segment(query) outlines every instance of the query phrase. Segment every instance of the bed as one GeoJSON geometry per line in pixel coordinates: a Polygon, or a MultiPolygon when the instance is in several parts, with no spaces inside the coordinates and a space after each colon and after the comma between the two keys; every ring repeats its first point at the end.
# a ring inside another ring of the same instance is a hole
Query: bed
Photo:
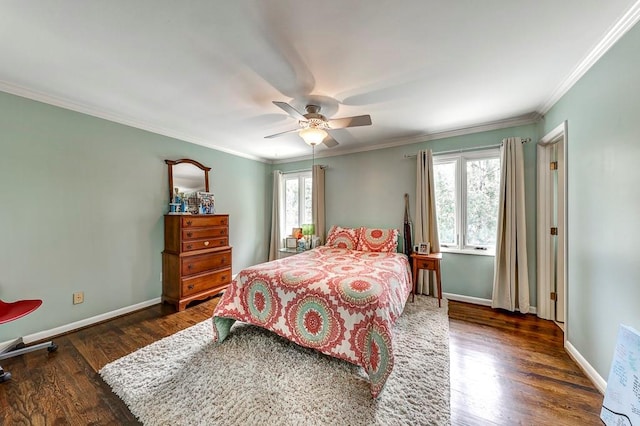
{"type": "Polygon", "coordinates": [[[298,344],[363,367],[369,379],[372,397],[377,398],[394,366],[392,326],[402,312],[412,288],[411,274],[407,256],[396,252],[398,233],[395,229],[346,228],[333,226],[324,245],[286,258],[257,265],[242,270],[224,293],[213,314],[214,341],[223,343],[235,321],[241,321],[262,327],[298,344]]]}

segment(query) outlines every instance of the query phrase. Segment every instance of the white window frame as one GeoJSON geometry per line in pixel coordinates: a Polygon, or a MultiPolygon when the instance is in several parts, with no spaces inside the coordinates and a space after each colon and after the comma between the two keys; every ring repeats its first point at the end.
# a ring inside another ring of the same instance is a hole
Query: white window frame
{"type": "Polygon", "coordinates": [[[455,202],[456,216],[455,220],[456,242],[452,245],[440,243],[442,252],[458,253],[476,255],[495,256],[495,246],[484,246],[467,244],[466,239],[466,216],[467,194],[467,161],[471,160],[492,159],[500,159],[500,147],[493,147],[484,149],[464,150],[459,152],[438,154],[434,153],[433,161],[434,167],[439,164],[454,162],[456,167],[456,172],[455,183],[456,187],[455,202]]]}
{"type": "MultiPolygon", "coordinates": [[[[280,195],[279,204],[280,230],[281,240],[282,240],[291,234],[291,228],[286,229],[286,207],[285,203],[286,193],[286,181],[296,179],[298,180],[299,189],[298,196],[298,218],[304,218],[304,180],[308,178],[313,179],[312,173],[311,169],[306,171],[300,171],[288,173],[284,171],[280,180],[280,195]]],[[[297,226],[301,227],[302,223],[297,226]]]]}

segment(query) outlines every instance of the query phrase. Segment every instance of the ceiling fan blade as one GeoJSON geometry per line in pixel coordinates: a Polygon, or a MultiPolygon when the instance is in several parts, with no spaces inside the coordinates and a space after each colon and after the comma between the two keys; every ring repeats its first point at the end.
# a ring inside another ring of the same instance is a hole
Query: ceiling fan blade
{"type": "Polygon", "coordinates": [[[288,103],[279,101],[272,101],[274,105],[278,106],[294,118],[300,120],[306,120],[306,119],[303,114],[298,111],[290,105],[288,103]]]}
{"type": "Polygon", "coordinates": [[[338,142],[330,135],[329,135],[325,137],[322,143],[327,147],[330,148],[338,145],[338,142]]]}
{"type": "Polygon", "coordinates": [[[295,129],[293,129],[278,133],[266,136],[264,137],[267,138],[273,138],[281,136],[285,134],[293,132],[296,132],[301,129],[297,128],[295,129]]]}
{"type": "Polygon", "coordinates": [[[328,121],[329,127],[332,129],[338,129],[350,127],[364,126],[371,125],[372,123],[370,115],[363,115],[359,116],[348,117],[342,118],[332,119],[328,121]]]}

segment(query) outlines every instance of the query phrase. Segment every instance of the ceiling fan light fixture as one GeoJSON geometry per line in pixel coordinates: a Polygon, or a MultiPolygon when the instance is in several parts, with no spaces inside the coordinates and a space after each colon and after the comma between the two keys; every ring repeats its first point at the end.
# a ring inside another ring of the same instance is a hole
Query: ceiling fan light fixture
{"type": "Polygon", "coordinates": [[[313,127],[309,127],[303,129],[299,131],[299,134],[302,138],[308,145],[313,146],[320,144],[328,135],[326,131],[322,129],[313,127]]]}
{"type": "Polygon", "coordinates": [[[264,137],[271,138],[277,137],[297,131],[303,140],[309,145],[314,147],[322,142],[329,149],[339,144],[328,132],[330,130],[372,125],[371,118],[369,115],[364,115],[349,117],[336,118],[328,120],[324,115],[320,114],[321,105],[308,104],[305,108],[306,114],[303,114],[287,103],[279,101],[273,101],[273,104],[279,107],[293,118],[298,120],[299,129],[293,129],[270,135],[264,137]]]}

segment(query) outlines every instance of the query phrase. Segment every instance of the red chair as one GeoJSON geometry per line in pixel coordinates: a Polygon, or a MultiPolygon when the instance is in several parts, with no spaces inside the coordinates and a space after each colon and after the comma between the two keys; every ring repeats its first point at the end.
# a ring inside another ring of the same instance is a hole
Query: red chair
{"type": "MultiPolygon", "coordinates": [[[[12,321],[20,318],[36,310],[42,304],[42,300],[21,300],[9,303],[0,300],[0,324],[12,321]]],[[[5,349],[0,351],[0,360],[9,358],[37,350],[47,348],[48,352],[53,352],[57,349],[57,345],[50,341],[26,347],[21,337],[14,341],[5,349]]],[[[0,365],[0,383],[11,379],[11,373],[4,371],[0,365]]]]}

